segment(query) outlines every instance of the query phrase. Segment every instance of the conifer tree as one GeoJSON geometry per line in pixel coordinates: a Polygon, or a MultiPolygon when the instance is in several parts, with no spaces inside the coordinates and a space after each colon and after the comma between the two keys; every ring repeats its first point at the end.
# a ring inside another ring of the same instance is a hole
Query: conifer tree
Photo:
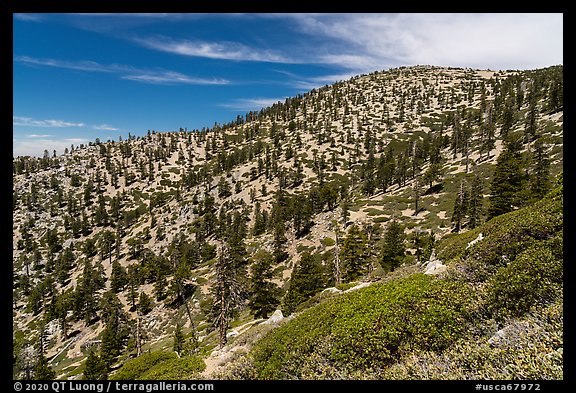
{"type": "Polygon", "coordinates": [[[209,318],[212,319],[212,328],[218,328],[219,344],[220,348],[224,347],[227,342],[227,333],[230,323],[242,301],[243,290],[239,282],[238,266],[230,256],[228,245],[225,242],[219,249],[215,270],[215,282],[212,288],[212,306],[209,312],[209,318]]]}
{"type": "Polygon", "coordinates": [[[129,282],[128,277],[126,271],[120,264],[116,259],[112,264],[112,269],[110,281],[110,285],[112,290],[117,293],[123,290],[128,283],[129,282]]]}
{"type": "Polygon", "coordinates": [[[316,255],[311,255],[308,251],[301,254],[301,260],[295,268],[289,282],[288,290],[283,300],[282,311],[286,316],[294,312],[297,306],[310,298],[324,286],[322,279],[323,271],[321,264],[316,255]]]}
{"type": "Polygon", "coordinates": [[[469,196],[463,181],[461,181],[458,193],[457,193],[454,204],[452,217],[452,221],[455,225],[454,231],[458,233],[461,229],[463,220],[466,216],[468,212],[469,204],[469,196]]]}
{"type": "Polygon", "coordinates": [[[535,200],[541,199],[551,188],[550,169],[550,160],[548,157],[548,153],[542,137],[539,137],[534,143],[534,149],[532,153],[532,172],[529,179],[529,186],[532,198],[535,200]]]}
{"type": "Polygon", "coordinates": [[[414,215],[416,215],[419,213],[420,209],[419,201],[422,194],[422,186],[420,176],[417,176],[414,180],[413,187],[414,209],[414,215]]]}
{"type": "Polygon", "coordinates": [[[431,189],[433,184],[440,178],[441,174],[441,168],[442,168],[439,163],[433,163],[435,164],[430,164],[430,165],[424,174],[423,177],[422,181],[426,183],[428,183],[428,188],[431,189]]]}
{"type": "Polygon", "coordinates": [[[357,225],[353,224],[349,228],[340,250],[340,257],[343,267],[343,280],[346,282],[354,281],[363,276],[367,271],[368,263],[367,240],[365,234],[361,231],[357,225]]]}
{"type": "Polygon", "coordinates": [[[470,188],[470,192],[468,208],[468,213],[469,219],[468,226],[471,230],[476,227],[480,224],[482,213],[483,215],[483,201],[484,197],[483,192],[483,183],[480,176],[477,172],[473,178],[471,187],[470,188]]]}
{"type": "Polygon", "coordinates": [[[273,251],[273,255],[276,263],[280,263],[284,261],[288,258],[288,254],[285,250],[286,244],[287,239],[285,235],[285,224],[282,222],[277,222],[274,226],[273,251]]]}
{"type": "Polygon", "coordinates": [[[518,194],[521,190],[525,177],[522,159],[521,150],[522,144],[518,135],[510,135],[505,144],[505,148],[498,158],[493,178],[490,187],[490,192],[488,214],[489,219],[502,214],[512,211],[515,207],[519,205],[518,194]]]}
{"type": "Polygon", "coordinates": [[[382,251],[382,266],[388,266],[392,270],[399,266],[403,261],[405,253],[405,237],[404,230],[400,223],[394,218],[388,225],[384,237],[384,243],[382,251]]]}
{"type": "Polygon", "coordinates": [[[91,348],[88,355],[85,365],[82,380],[108,380],[108,369],[105,363],[101,357],[94,348],[91,348]]]}
{"type": "Polygon", "coordinates": [[[100,306],[102,317],[105,326],[102,337],[100,356],[105,365],[109,368],[117,358],[125,346],[128,338],[129,333],[127,317],[122,309],[122,305],[117,296],[113,291],[107,291],[104,295],[100,306]]]}
{"type": "Polygon", "coordinates": [[[48,361],[44,354],[42,350],[41,350],[38,356],[38,359],[34,368],[34,380],[52,380],[56,378],[56,372],[49,366],[48,361]]]}
{"type": "Polygon", "coordinates": [[[253,256],[254,262],[251,271],[251,278],[249,308],[253,311],[256,318],[267,318],[269,313],[273,312],[279,304],[280,289],[276,284],[272,282],[273,272],[272,267],[273,257],[268,251],[260,250],[253,256]]]}
{"type": "Polygon", "coordinates": [[[174,333],[173,344],[173,349],[179,356],[182,354],[184,347],[185,342],[185,338],[180,323],[177,323],[176,326],[174,333]]]}

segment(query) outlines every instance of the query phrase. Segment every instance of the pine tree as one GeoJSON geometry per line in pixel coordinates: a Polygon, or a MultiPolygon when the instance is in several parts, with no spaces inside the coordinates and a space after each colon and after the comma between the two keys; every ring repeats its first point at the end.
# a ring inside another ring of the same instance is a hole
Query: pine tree
{"type": "Polygon", "coordinates": [[[288,290],[283,300],[282,311],[286,316],[294,312],[297,306],[310,298],[324,286],[322,278],[323,276],[323,269],[316,255],[312,255],[308,252],[303,252],[299,263],[295,268],[289,282],[288,290]]]}
{"type": "Polygon", "coordinates": [[[85,365],[82,380],[108,380],[108,369],[105,363],[101,357],[97,354],[95,349],[91,348],[88,355],[85,365]]]}
{"type": "Polygon", "coordinates": [[[441,165],[438,163],[434,163],[429,166],[428,170],[424,173],[422,181],[429,184],[429,189],[432,189],[433,183],[437,181],[441,176],[441,165]]]}
{"type": "Polygon", "coordinates": [[[419,213],[420,209],[419,203],[421,195],[422,195],[422,186],[420,176],[417,176],[414,180],[413,188],[414,206],[414,214],[415,216],[419,213]]]}
{"type": "Polygon", "coordinates": [[[521,148],[522,146],[520,138],[516,135],[511,135],[505,143],[505,148],[498,158],[494,174],[490,188],[490,192],[488,214],[489,219],[502,214],[512,211],[515,207],[519,205],[518,194],[521,190],[525,178],[522,161],[521,148]]]}
{"type": "Polygon", "coordinates": [[[531,142],[535,139],[537,132],[538,125],[537,122],[537,111],[538,113],[536,98],[536,94],[533,87],[529,94],[529,106],[528,111],[526,115],[525,122],[525,133],[524,138],[525,142],[531,142]]]}
{"type": "Polygon", "coordinates": [[[483,192],[483,183],[481,178],[477,172],[474,176],[470,190],[469,202],[468,207],[468,213],[469,219],[468,226],[471,230],[476,227],[480,224],[481,218],[483,211],[483,201],[484,197],[483,192]]]}
{"type": "Polygon", "coordinates": [[[176,326],[174,333],[173,344],[173,349],[180,357],[183,352],[185,342],[185,338],[180,323],[177,323],[176,326]]]}
{"type": "Polygon", "coordinates": [[[548,153],[542,137],[539,137],[534,143],[534,150],[532,154],[532,172],[529,179],[529,186],[532,198],[535,200],[541,199],[551,188],[550,169],[550,160],[548,157],[548,153]]]}
{"type": "Polygon", "coordinates": [[[273,256],[268,252],[264,250],[260,250],[253,256],[254,262],[251,271],[251,278],[249,308],[253,311],[256,318],[267,318],[269,313],[275,310],[279,303],[280,289],[276,284],[272,282],[273,272],[272,266],[273,256]]]}
{"type": "Polygon", "coordinates": [[[110,281],[110,285],[112,290],[117,293],[123,290],[128,283],[128,277],[126,271],[120,264],[116,259],[112,264],[112,269],[110,281]]]}
{"type": "Polygon", "coordinates": [[[243,290],[239,282],[240,273],[238,270],[238,266],[230,256],[228,244],[221,246],[219,251],[215,268],[215,281],[212,291],[212,307],[209,313],[209,318],[213,320],[212,328],[217,328],[218,330],[220,348],[224,347],[227,342],[227,338],[226,334],[231,320],[234,316],[243,299],[243,290]]]}
{"type": "Polygon", "coordinates": [[[102,317],[105,327],[102,334],[102,338],[100,356],[105,365],[109,368],[120,354],[126,344],[128,338],[129,332],[127,325],[127,317],[122,309],[122,305],[117,296],[113,291],[108,291],[103,296],[101,304],[101,311],[102,317]]]}
{"type": "Polygon", "coordinates": [[[480,153],[486,153],[486,157],[489,158],[490,156],[490,151],[495,148],[495,123],[493,117],[493,105],[491,104],[488,109],[484,123],[482,126],[482,137],[480,149],[480,153]]]}
{"type": "Polygon", "coordinates": [[[152,311],[153,307],[153,302],[150,296],[145,293],[146,292],[141,292],[139,296],[138,305],[138,311],[143,314],[145,315],[152,311]]]}
{"type": "Polygon", "coordinates": [[[287,239],[285,235],[286,228],[284,222],[277,222],[274,226],[273,251],[273,255],[276,263],[280,263],[284,261],[288,258],[288,254],[285,250],[287,239]]]}
{"type": "Polygon", "coordinates": [[[190,275],[190,269],[187,263],[182,261],[180,251],[177,249],[173,249],[170,258],[173,271],[175,272],[168,292],[171,293],[174,299],[174,302],[184,305],[192,330],[192,334],[196,341],[196,329],[192,314],[185,292],[185,284],[190,275]]]}
{"type": "Polygon", "coordinates": [[[502,123],[501,130],[500,134],[502,139],[506,139],[510,130],[511,130],[514,123],[514,104],[512,99],[507,99],[502,116],[502,123]]]}
{"type": "Polygon", "coordinates": [[[366,237],[357,225],[353,224],[349,228],[340,250],[340,258],[342,262],[344,272],[343,279],[346,282],[354,281],[363,276],[367,271],[368,264],[367,241],[366,237]]]}
{"type": "Polygon", "coordinates": [[[56,377],[56,372],[49,366],[48,361],[44,354],[42,349],[39,354],[38,359],[34,368],[34,380],[54,380],[56,377]]]}
{"type": "Polygon", "coordinates": [[[455,223],[455,227],[454,231],[459,232],[461,229],[463,220],[466,216],[468,212],[469,204],[469,196],[463,181],[461,181],[459,190],[457,195],[455,199],[452,217],[452,222],[455,223]]]}
{"type": "Polygon", "coordinates": [[[400,223],[394,218],[388,225],[384,238],[384,243],[382,251],[382,266],[389,266],[391,270],[393,270],[400,265],[403,261],[406,249],[404,244],[405,238],[404,230],[400,223]]]}

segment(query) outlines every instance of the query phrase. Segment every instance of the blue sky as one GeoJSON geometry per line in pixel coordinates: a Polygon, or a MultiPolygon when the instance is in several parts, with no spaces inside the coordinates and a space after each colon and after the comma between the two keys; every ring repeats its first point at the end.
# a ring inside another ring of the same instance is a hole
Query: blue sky
{"type": "Polygon", "coordinates": [[[184,128],[197,129],[231,121],[251,110],[259,110],[277,101],[354,75],[406,65],[424,64],[491,69],[531,69],[563,63],[563,14],[13,14],[13,154],[42,156],[44,149],[62,154],[65,147],[91,141],[124,138],[129,134],[144,135],[148,130],[169,131],[184,128]]]}

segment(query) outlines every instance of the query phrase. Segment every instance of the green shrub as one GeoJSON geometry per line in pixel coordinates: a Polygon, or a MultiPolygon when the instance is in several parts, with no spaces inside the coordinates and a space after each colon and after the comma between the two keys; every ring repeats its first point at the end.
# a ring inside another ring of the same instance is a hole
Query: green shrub
{"type": "Polygon", "coordinates": [[[207,367],[201,358],[194,356],[188,357],[178,358],[165,361],[158,364],[143,374],[139,379],[148,380],[175,380],[198,379],[198,373],[202,372],[207,367]]]}
{"type": "Polygon", "coordinates": [[[506,260],[501,257],[505,255],[508,260],[512,260],[524,250],[539,241],[552,238],[563,229],[563,208],[562,187],[558,187],[546,197],[532,205],[494,218],[480,227],[460,235],[451,237],[439,243],[437,250],[438,257],[443,260],[450,260],[454,258],[474,258],[487,265],[494,266],[505,266],[506,260]],[[477,237],[479,233],[483,234],[484,239],[467,249],[468,243],[477,237]]]}
{"type": "Polygon", "coordinates": [[[139,378],[144,373],[158,364],[165,361],[177,358],[177,355],[173,352],[152,352],[150,353],[146,353],[136,358],[129,360],[114,374],[109,378],[113,380],[134,380],[139,378]]]}
{"type": "Polygon", "coordinates": [[[320,242],[323,246],[328,247],[335,245],[335,240],[329,237],[326,237],[322,239],[321,238],[320,242]]]}
{"type": "Polygon", "coordinates": [[[447,347],[463,332],[466,310],[471,299],[471,292],[463,283],[442,281],[422,274],[415,274],[409,277],[371,286],[348,294],[341,295],[305,311],[258,342],[252,351],[252,355],[257,377],[263,379],[303,378],[303,365],[328,363],[351,372],[369,368],[387,367],[404,352],[417,348],[440,350],[447,347]],[[323,361],[310,361],[320,355],[323,361]]]}
{"type": "Polygon", "coordinates": [[[501,320],[507,317],[513,317],[520,316],[529,311],[531,307],[540,302],[551,300],[561,289],[563,277],[563,261],[557,258],[549,247],[549,242],[542,242],[527,249],[506,267],[500,268],[496,274],[489,280],[488,284],[486,304],[488,309],[496,318],[501,320]]]}
{"type": "Polygon", "coordinates": [[[519,380],[538,380],[563,379],[563,303],[561,299],[557,302],[527,315],[525,319],[508,321],[505,326],[507,338],[496,343],[490,344],[487,336],[481,337],[466,335],[441,353],[426,351],[416,351],[377,375],[364,374],[363,378],[394,379],[405,380],[409,379],[476,380],[519,380]]]}

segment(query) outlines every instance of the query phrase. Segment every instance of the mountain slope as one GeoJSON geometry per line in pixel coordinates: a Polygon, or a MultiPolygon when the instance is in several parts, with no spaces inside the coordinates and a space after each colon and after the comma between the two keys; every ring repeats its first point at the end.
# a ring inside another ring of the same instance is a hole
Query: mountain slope
{"type": "Polygon", "coordinates": [[[562,185],[555,192],[536,204],[492,219],[475,230],[485,236],[474,243],[466,233],[440,243],[439,249],[458,254],[448,263],[448,270],[436,277],[406,269],[400,277],[347,293],[334,295],[303,311],[255,343],[248,355],[229,365],[223,377],[269,379],[375,379],[563,379],[563,319],[562,272],[563,268],[562,215],[563,208],[562,185]]]}
{"type": "MultiPolygon", "coordinates": [[[[358,269],[358,279],[373,280],[388,276],[394,267],[427,260],[435,241],[457,229],[453,223],[455,199],[477,177],[480,183],[478,224],[486,217],[494,170],[508,135],[521,137],[520,165],[524,173],[521,188],[532,183],[536,142],[543,139],[552,177],[562,169],[563,151],[562,66],[532,71],[493,71],[417,66],[364,75],[310,92],[210,129],[170,132],[150,131],[145,135],[121,141],[95,142],[52,158],[47,151],[44,158],[14,157],[13,210],[13,304],[16,375],[31,375],[39,343],[59,377],[74,378],[81,376],[90,348],[101,349],[114,342],[115,347],[102,353],[112,369],[145,350],[171,350],[175,330],[179,324],[189,339],[197,335],[200,353],[206,355],[218,344],[220,331],[214,329],[214,293],[220,276],[218,266],[233,265],[239,269],[239,302],[225,322],[232,327],[254,320],[254,310],[247,307],[254,278],[254,266],[261,262],[268,281],[279,286],[281,295],[271,307],[283,307],[293,274],[309,256],[320,286],[295,299],[300,302],[325,287],[348,280],[336,272],[346,273],[346,253],[338,260],[351,227],[361,228],[359,239],[363,264],[358,269]],[[384,259],[380,250],[387,250],[385,232],[393,221],[401,224],[405,248],[392,259],[384,259]]],[[[474,226],[471,214],[463,214],[460,225],[464,231],[474,226]]],[[[535,197],[526,194],[515,201],[514,210],[535,197]]]]}

